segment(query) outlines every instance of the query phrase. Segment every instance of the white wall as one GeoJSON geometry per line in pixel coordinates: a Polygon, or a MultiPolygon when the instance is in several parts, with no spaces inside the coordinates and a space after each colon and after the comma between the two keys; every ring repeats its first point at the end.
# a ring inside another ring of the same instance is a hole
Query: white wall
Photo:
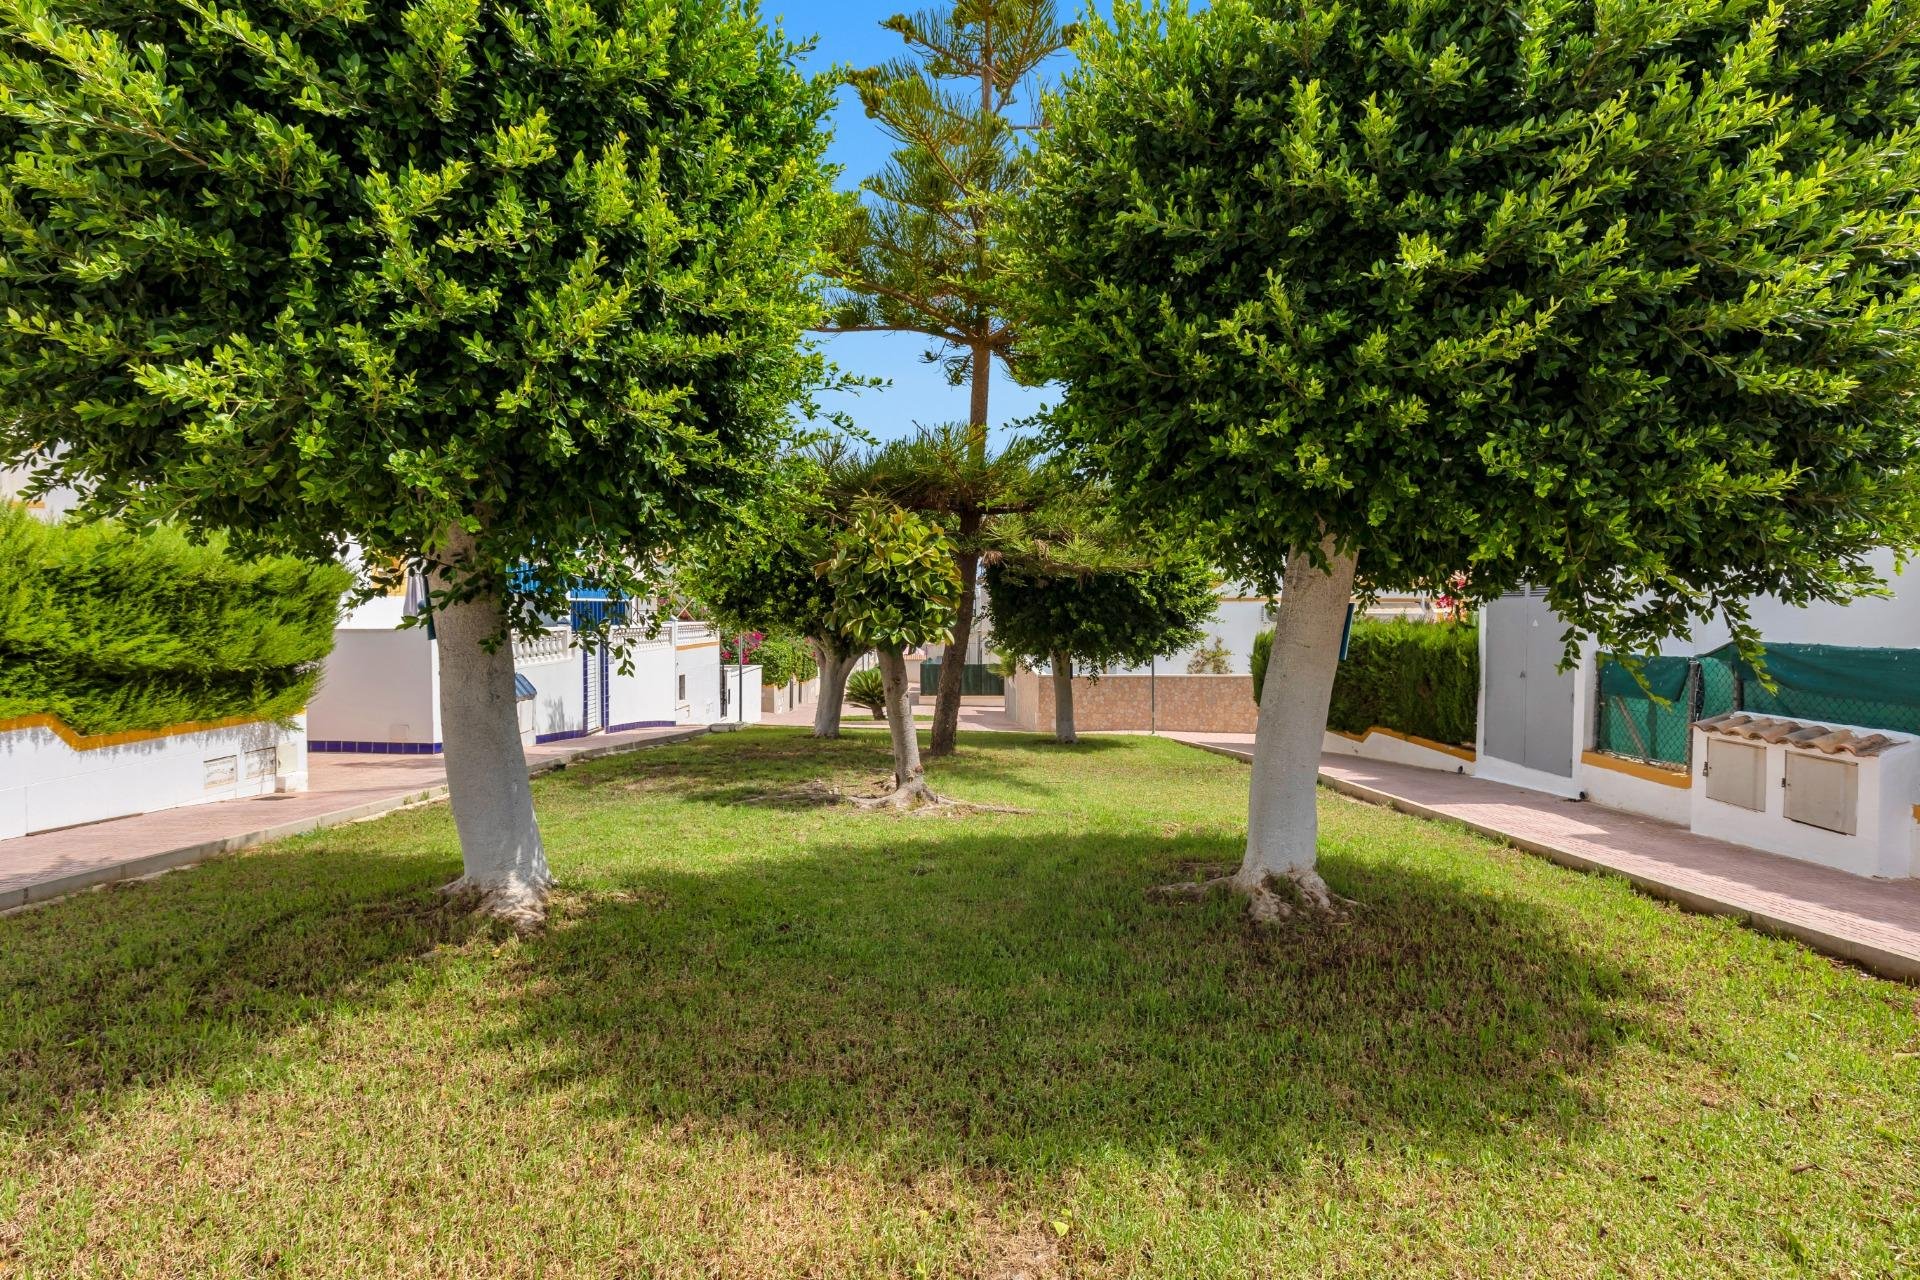
{"type": "MultiPolygon", "coordinates": [[[[79,497],[74,490],[62,487],[54,489],[36,501],[32,508],[34,514],[47,521],[59,521],[78,505],[79,497]]],[[[0,468],[0,500],[15,498],[29,481],[29,470],[22,468],[0,468]]]]}
{"type": "Polygon", "coordinates": [[[663,634],[662,638],[635,642],[626,653],[634,671],[625,677],[619,672],[620,655],[614,654],[609,682],[609,726],[659,725],[677,723],[673,686],[675,652],[671,639],[663,634]]]}
{"type": "Polygon", "coordinates": [[[1328,730],[1323,736],[1323,753],[1377,760],[1470,775],[1477,771],[1477,762],[1387,733],[1372,730],[1358,740],[1328,730]]]}
{"type": "Polygon", "coordinates": [[[346,742],[431,744],[440,742],[435,649],[424,627],[400,630],[338,628],[335,632],[335,646],[326,661],[320,685],[308,708],[308,733],[315,742],[346,742]]]}
{"type": "Polygon", "coordinates": [[[675,670],[675,723],[710,724],[719,721],[719,643],[705,624],[677,623],[673,629],[675,670]],[[680,677],[684,677],[685,697],[679,697],[680,677]]]}
{"type": "Polygon", "coordinates": [[[762,723],[762,668],[756,664],[748,664],[743,668],[736,665],[723,666],[722,673],[730,690],[727,717],[728,722],[747,724],[762,723]]]}
{"type": "Polygon", "coordinates": [[[1780,785],[1790,748],[1783,745],[1764,745],[1766,810],[1761,812],[1708,799],[1705,784],[1706,732],[1692,731],[1693,783],[1691,794],[1691,827],[1697,833],[1866,876],[1903,877],[1913,874],[1913,797],[1920,792],[1920,745],[1907,736],[1888,734],[1908,744],[1850,765],[1858,770],[1856,835],[1848,835],[1789,820],[1784,814],[1786,792],[1780,785]]]}
{"type": "MultiPolygon", "coordinates": [[[[527,677],[536,689],[530,716],[534,741],[582,731],[585,726],[585,706],[582,681],[583,669],[580,651],[562,644],[557,653],[524,658],[516,656],[515,671],[527,677]]],[[[523,710],[523,725],[529,716],[523,710]]]]}
{"type": "Polygon", "coordinates": [[[109,745],[73,747],[51,728],[37,726],[0,732],[0,838],[181,806],[307,788],[306,731],[297,719],[289,730],[262,721],[109,745]]]}
{"type": "Polygon", "coordinates": [[[1669,785],[1637,776],[1625,770],[1590,764],[1576,758],[1575,778],[1590,801],[1608,807],[1684,826],[1689,824],[1691,816],[1690,778],[1686,773],[1676,772],[1675,780],[1685,785],[1669,785]]]}
{"type": "MultiPolygon", "coordinates": [[[[1764,640],[1776,643],[1810,643],[1865,647],[1920,647],[1920,569],[1895,576],[1891,551],[1878,551],[1868,558],[1878,574],[1890,583],[1894,594],[1889,598],[1865,598],[1846,605],[1820,603],[1802,608],[1787,605],[1772,597],[1756,598],[1751,606],[1753,620],[1764,640]]],[[[1726,625],[1716,620],[1696,628],[1691,637],[1663,645],[1662,653],[1696,655],[1726,644],[1730,638],[1726,625]]]]}
{"type": "MultiPolygon", "coordinates": [[[[1229,674],[1248,674],[1251,668],[1251,654],[1254,637],[1272,626],[1273,618],[1266,598],[1252,595],[1246,588],[1236,585],[1223,590],[1214,614],[1204,626],[1203,644],[1219,639],[1229,651],[1229,674]]],[[[1108,674],[1148,674],[1151,670],[1163,674],[1186,674],[1189,661],[1200,645],[1187,647],[1162,657],[1155,663],[1127,668],[1114,668],[1108,674]]]]}

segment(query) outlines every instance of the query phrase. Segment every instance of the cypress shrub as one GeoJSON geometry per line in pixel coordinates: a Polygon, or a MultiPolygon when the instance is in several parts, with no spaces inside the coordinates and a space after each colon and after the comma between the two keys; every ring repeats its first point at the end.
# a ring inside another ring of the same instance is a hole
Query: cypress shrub
{"type": "Polygon", "coordinates": [[[112,522],[48,525],[18,507],[0,506],[0,719],[36,714],[52,714],[80,733],[97,734],[238,717],[285,720],[305,706],[318,678],[320,661],[330,650],[341,597],[352,581],[345,569],[280,557],[246,560],[231,555],[219,540],[196,544],[172,528],[135,532],[112,522]]]}
{"type": "MultiPolygon", "coordinates": [[[[1337,670],[1328,717],[1328,728],[1359,734],[1376,726],[1443,743],[1472,745],[1476,738],[1479,677],[1477,626],[1472,623],[1437,623],[1356,618],[1347,655],[1337,670]]],[[[1259,699],[1271,653],[1272,632],[1256,637],[1251,661],[1255,700],[1259,699]]]]}

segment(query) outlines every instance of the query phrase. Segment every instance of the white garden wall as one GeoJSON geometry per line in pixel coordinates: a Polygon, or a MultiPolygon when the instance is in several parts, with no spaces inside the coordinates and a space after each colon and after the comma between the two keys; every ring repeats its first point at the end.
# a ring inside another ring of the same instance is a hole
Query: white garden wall
{"type": "Polygon", "coordinates": [[[1685,770],[1672,770],[1616,759],[1588,750],[1575,765],[1575,779],[1590,801],[1604,806],[1685,826],[1691,821],[1691,777],[1685,770]]]}
{"type": "Polygon", "coordinates": [[[742,724],[757,724],[762,722],[763,712],[762,667],[757,664],[749,664],[744,667],[733,665],[722,665],[722,676],[729,688],[726,717],[728,722],[742,724]]]}
{"type": "Polygon", "coordinates": [[[409,744],[415,748],[409,754],[434,750],[440,741],[435,645],[424,628],[366,629],[336,628],[334,649],[326,660],[321,681],[307,711],[308,730],[315,751],[369,750],[373,744],[409,744]]]}
{"type": "Polygon", "coordinates": [[[1475,752],[1471,748],[1452,747],[1377,727],[1358,737],[1327,729],[1323,736],[1323,753],[1350,756],[1471,775],[1476,772],[1475,752]]]}
{"type": "Polygon", "coordinates": [[[1886,734],[1904,744],[1871,758],[1830,757],[1857,771],[1857,825],[1853,835],[1824,829],[1785,817],[1786,791],[1780,784],[1789,754],[1818,755],[1779,744],[1763,745],[1765,810],[1751,810],[1708,798],[1703,770],[1707,755],[1707,733],[1697,727],[1692,731],[1693,785],[1691,792],[1691,827],[1697,833],[1866,876],[1896,878],[1913,874],[1914,796],[1920,793],[1920,745],[1907,735],[1886,734]]]}
{"type": "Polygon", "coordinates": [[[619,670],[620,658],[615,656],[609,678],[609,728],[615,731],[636,727],[678,724],[674,701],[673,679],[675,668],[675,651],[671,638],[664,635],[655,639],[636,642],[627,653],[633,669],[630,675],[622,675],[619,670]]]}
{"type": "Polygon", "coordinates": [[[260,721],[86,737],[66,731],[46,716],[0,723],[0,839],[180,806],[307,788],[306,733],[298,719],[290,729],[260,721]]]}
{"type": "Polygon", "coordinates": [[[720,721],[720,683],[719,640],[704,623],[676,623],[673,629],[675,673],[675,724],[710,724],[720,721]]]}

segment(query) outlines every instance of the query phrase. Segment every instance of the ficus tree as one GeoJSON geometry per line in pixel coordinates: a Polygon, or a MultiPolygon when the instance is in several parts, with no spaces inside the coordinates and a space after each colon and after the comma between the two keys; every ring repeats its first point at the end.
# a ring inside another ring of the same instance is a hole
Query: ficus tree
{"type": "Polygon", "coordinates": [[[1055,738],[1062,743],[1076,743],[1072,678],[1076,667],[1095,672],[1113,666],[1139,666],[1198,641],[1217,608],[1216,579],[1205,555],[1180,539],[1149,534],[1111,509],[1078,499],[1060,502],[1030,518],[1006,520],[999,534],[1001,548],[989,554],[986,581],[994,647],[1003,655],[1049,663],[1054,693],[1055,738]]]}
{"type": "MultiPolygon", "coordinates": [[[[941,364],[951,383],[970,387],[965,447],[978,464],[987,461],[990,380],[995,361],[1020,378],[1016,329],[999,297],[1005,250],[1006,209],[1025,188],[1029,136],[1038,123],[1037,73],[1046,61],[1065,49],[1075,29],[1058,21],[1055,0],[945,0],[928,9],[889,18],[883,25],[902,37],[906,56],[853,74],[865,111],[896,145],[885,165],[847,198],[826,271],[836,286],[824,328],[833,333],[888,331],[922,334],[932,342],[925,358],[941,364]]],[[[964,658],[972,627],[980,551],[962,535],[955,564],[963,580],[952,635],[941,669],[930,748],[935,756],[952,750],[957,729],[964,658]]]]}
{"type": "Polygon", "coordinates": [[[885,703],[894,763],[894,790],[872,804],[895,808],[914,808],[942,802],[926,783],[905,669],[904,649],[938,643],[948,636],[959,579],[952,563],[952,544],[943,530],[925,517],[881,500],[869,499],[852,507],[835,538],[833,559],[820,567],[834,594],[833,621],[840,632],[862,647],[875,650],[885,692],[885,703]]]}
{"type": "Polygon", "coordinates": [[[783,482],[741,509],[736,521],[717,527],[683,549],[679,557],[682,582],[723,627],[736,630],[780,627],[805,637],[813,649],[821,677],[812,733],[815,738],[838,738],[848,677],[865,650],[833,624],[834,591],[818,567],[831,558],[837,523],[834,506],[838,451],[829,456],[816,452],[790,458],[783,469],[783,482]]]}
{"type": "Polygon", "coordinates": [[[1059,477],[1038,465],[1043,449],[1033,436],[1014,438],[996,452],[976,450],[970,425],[947,423],[917,429],[909,436],[891,441],[865,457],[857,483],[865,491],[937,522],[949,537],[961,586],[939,675],[928,752],[936,757],[953,751],[957,738],[962,668],[975,621],[977,572],[981,556],[997,544],[996,525],[1006,518],[1032,512],[1047,501],[1059,477]]]}
{"type": "Polygon", "coordinates": [[[430,573],[449,785],[469,889],[487,910],[527,924],[539,918],[549,878],[518,738],[508,637],[563,609],[567,586],[586,579],[637,597],[659,552],[756,491],[792,411],[822,374],[801,338],[820,318],[810,281],[833,215],[819,126],[830,91],[793,70],[795,49],[742,0],[646,7],[593,0],[431,0],[379,5],[254,0],[165,11],[119,0],[8,0],[0,5],[0,396],[0,457],[82,490],[95,510],[232,530],[235,544],[329,558],[356,542],[371,563],[430,573]]]}
{"type": "Polygon", "coordinates": [[[1844,601],[1876,586],[1869,551],[1920,542],[1920,474],[1914,467],[1920,240],[1920,32],[1885,0],[1815,0],[1788,8],[1743,0],[1650,0],[1640,3],[1221,0],[1203,12],[1122,2],[1078,42],[1079,63],[1051,112],[1022,217],[1023,335],[1044,372],[1067,383],[1058,432],[1138,510],[1177,510],[1218,528],[1229,573],[1284,584],[1258,726],[1245,859],[1233,882],[1269,913],[1289,900],[1328,901],[1315,865],[1314,781],[1344,612],[1357,580],[1384,589],[1438,588],[1463,570],[1478,599],[1532,582],[1568,624],[1569,654],[1581,635],[1632,653],[1717,614],[1751,644],[1746,600],[1844,601]]]}

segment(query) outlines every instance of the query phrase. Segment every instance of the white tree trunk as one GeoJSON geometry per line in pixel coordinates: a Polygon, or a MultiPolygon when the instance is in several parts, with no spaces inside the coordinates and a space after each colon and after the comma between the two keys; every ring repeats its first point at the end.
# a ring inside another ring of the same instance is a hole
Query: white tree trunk
{"type": "MultiPolygon", "coordinates": [[[[435,604],[433,613],[439,660],[440,702],[445,764],[452,811],[462,848],[463,876],[447,890],[478,895],[481,909],[525,929],[541,923],[551,878],[534,811],[518,720],[511,644],[504,634],[504,614],[500,597],[490,594],[455,604],[435,604]],[[490,652],[486,643],[497,638],[499,642],[490,652]]],[[[456,559],[471,552],[471,540],[460,533],[449,548],[456,559]]]]}
{"type": "Polygon", "coordinates": [[[898,646],[876,650],[886,696],[886,709],[893,754],[896,794],[924,787],[923,770],[911,700],[908,692],[903,650],[898,646]]]}
{"type": "Polygon", "coordinates": [[[826,739],[839,738],[846,683],[859,656],[855,653],[843,653],[834,646],[815,638],[812,643],[820,673],[820,688],[814,716],[813,737],[826,739]]]}
{"type": "Polygon", "coordinates": [[[1331,896],[1317,872],[1317,774],[1346,608],[1350,600],[1357,558],[1351,553],[1337,554],[1330,540],[1322,544],[1328,569],[1315,568],[1304,549],[1289,555],[1276,620],[1273,645],[1259,709],[1251,776],[1247,848],[1233,886],[1253,897],[1255,915],[1283,915],[1294,897],[1321,908],[1331,904],[1331,896]]]}
{"type": "Polygon", "coordinates": [[[1054,718],[1056,741],[1065,744],[1078,743],[1074,719],[1071,660],[1064,652],[1056,650],[1051,656],[1052,676],[1054,688],[1055,714],[1054,718]]]}

